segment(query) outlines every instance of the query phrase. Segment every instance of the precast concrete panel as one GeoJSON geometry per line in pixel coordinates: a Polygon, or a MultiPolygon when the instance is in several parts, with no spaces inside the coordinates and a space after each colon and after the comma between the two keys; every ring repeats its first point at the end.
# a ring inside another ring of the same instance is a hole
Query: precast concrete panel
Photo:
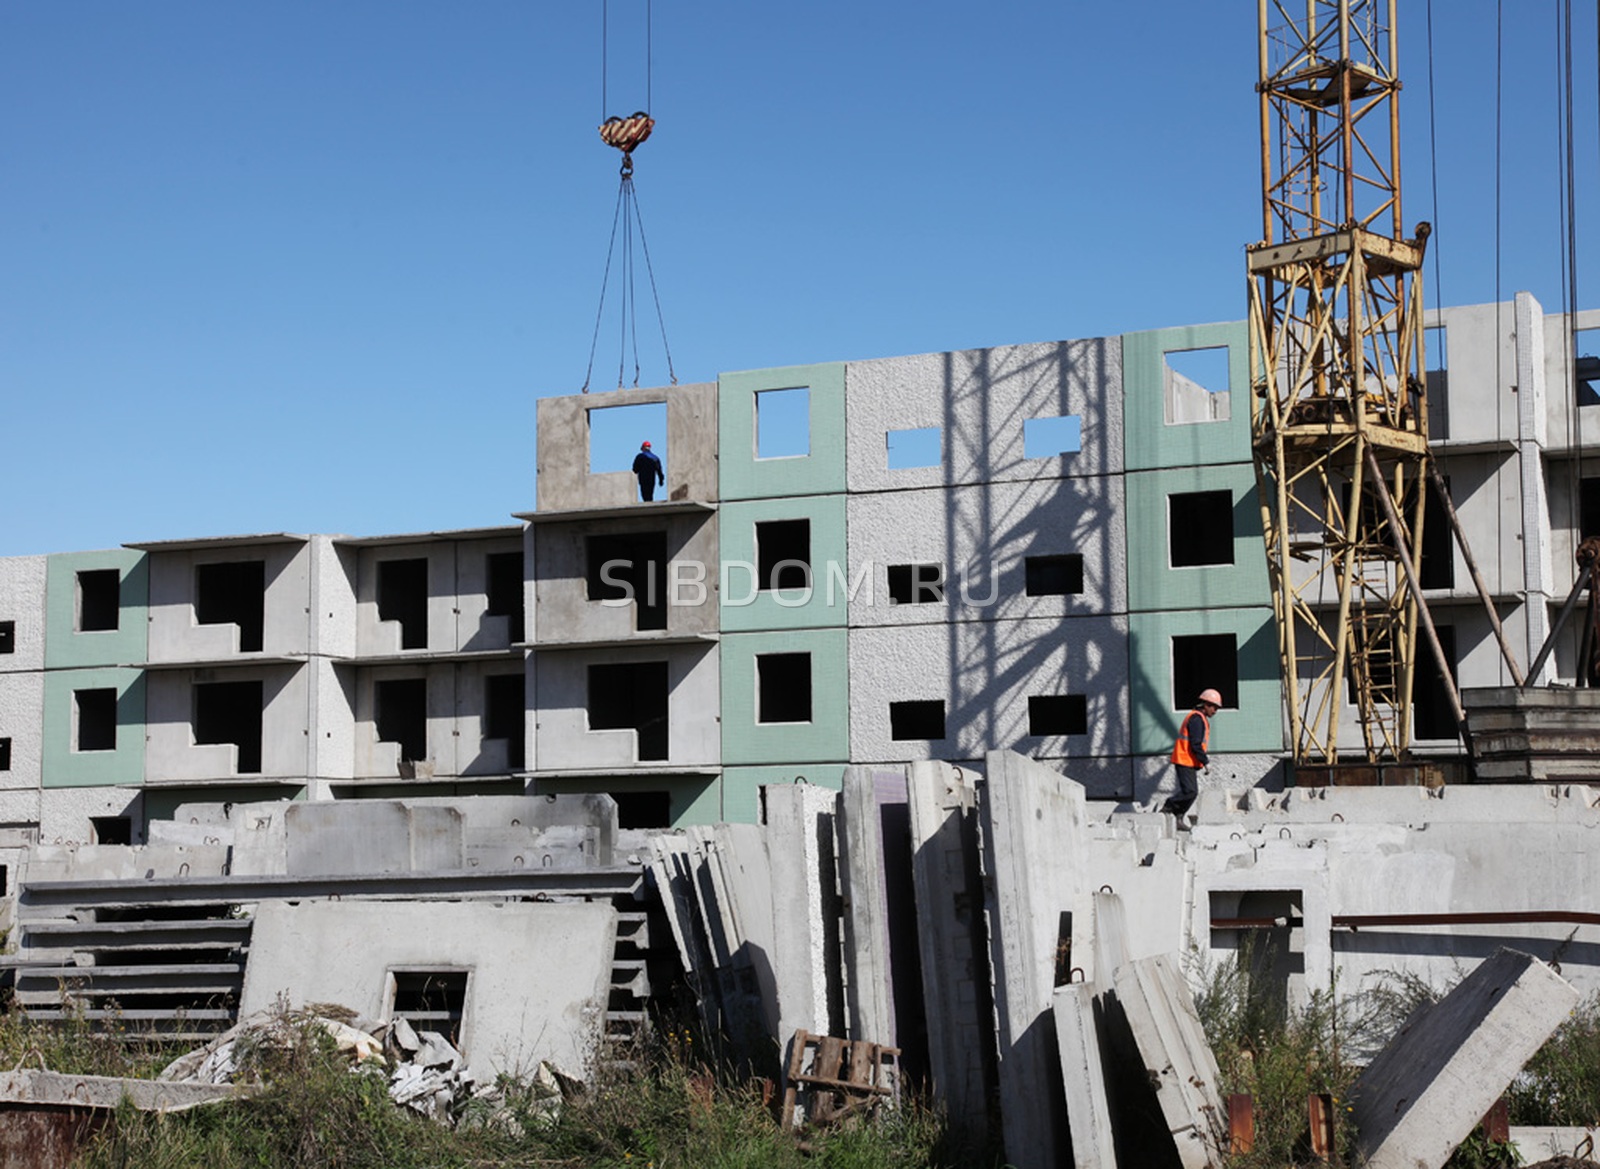
{"type": "Polygon", "coordinates": [[[338,667],[329,658],[313,658],[304,669],[311,694],[309,702],[310,720],[306,735],[310,741],[308,778],[349,779],[355,775],[356,690],[356,670],[338,667]]]}
{"type": "MultiPolygon", "coordinates": [[[[457,773],[462,776],[503,775],[526,767],[526,749],[523,760],[513,762],[510,756],[512,741],[508,736],[488,737],[489,725],[488,678],[515,674],[520,692],[524,690],[525,676],[522,657],[489,662],[477,661],[459,663],[456,667],[455,693],[456,709],[452,735],[456,741],[457,773]]],[[[525,691],[523,715],[527,712],[525,691]]]]}
{"type": "Polygon", "coordinates": [[[425,543],[362,547],[359,556],[357,596],[357,649],[359,657],[390,656],[408,652],[456,651],[456,543],[442,540],[425,543]],[[384,562],[419,560],[427,561],[426,645],[408,650],[402,647],[402,621],[380,619],[378,608],[378,577],[384,562]]]}
{"type": "MultiPolygon", "coordinates": [[[[991,748],[1011,749],[1034,758],[1064,759],[1076,779],[1081,771],[1095,772],[1099,760],[1128,754],[1128,619],[1122,615],[856,629],[850,634],[851,761],[886,762],[931,758],[958,759],[980,758],[991,748]],[[943,702],[945,735],[939,739],[894,739],[892,704],[909,701],[943,702]],[[1083,732],[1031,734],[1035,720],[1029,699],[1080,695],[1084,701],[1083,732]]],[[[1120,785],[1106,792],[1086,774],[1083,780],[1098,797],[1126,790],[1120,785]]]]}
{"type": "Polygon", "coordinates": [[[1120,341],[1111,338],[1029,344],[848,363],[846,378],[849,425],[848,480],[850,492],[881,491],[949,485],[1112,474],[1122,469],[1124,399],[1120,341]],[[890,438],[901,431],[938,429],[939,462],[921,467],[889,467],[890,438]],[[1029,422],[1076,417],[1077,450],[1029,455],[1029,422]]]}
{"type": "MultiPolygon", "coordinates": [[[[1433,448],[1438,467],[1448,484],[1452,504],[1487,589],[1491,594],[1515,599],[1523,588],[1523,552],[1520,539],[1523,519],[1518,462],[1504,454],[1459,453],[1433,448]]],[[[1430,532],[1433,521],[1444,517],[1429,514],[1424,529],[1425,541],[1448,541],[1452,583],[1446,588],[1425,586],[1425,595],[1431,605],[1440,597],[1460,598],[1478,602],[1478,595],[1458,544],[1446,522],[1438,533],[1430,532]]],[[[1432,579],[1424,562],[1424,581],[1432,579]]]]}
{"type": "Polygon", "coordinates": [[[41,670],[45,663],[46,598],[48,558],[44,556],[0,557],[0,623],[10,622],[12,626],[6,650],[0,653],[0,674],[41,670]]]}
{"type": "Polygon", "coordinates": [[[725,632],[736,632],[844,626],[849,618],[851,585],[847,577],[846,498],[843,494],[798,496],[723,504],[719,515],[720,563],[719,595],[721,628],[725,632]],[[809,588],[762,589],[760,577],[763,535],[775,532],[764,525],[806,521],[808,538],[809,588]]]}
{"type": "Polygon", "coordinates": [[[261,647],[256,652],[272,655],[307,654],[311,648],[309,623],[311,555],[305,542],[259,544],[149,552],[149,661],[161,663],[226,659],[248,652],[241,649],[241,626],[233,622],[200,624],[199,570],[204,566],[261,562],[263,577],[261,647]]]}
{"type": "Polygon", "coordinates": [[[721,499],[732,500],[838,493],[845,490],[846,438],[845,366],[842,362],[721,374],[718,383],[718,420],[721,499]],[[808,414],[805,453],[763,458],[758,450],[759,394],[790,389],[808,390],[808,414]]]}
{"type": "Polygon", "coordinates": [[[850,592],[851,626],[921,624],[949,621],[1055,618],[1122,612],[1128,607],[1121,476],[1094,476],[963,487],[851,495],[848,499],[849,580],[857,586],[850,592]],[[891,569],[904,581],[936,582],[940,600],[928,589],[895,592],[891,569]]]}
{"type": "Polygon", "coordinates": [[[761,788],[793,784],[808,784],[836,791],[841,790],[846,764],[842,762],[829,763],[799,763],[783,765],[726,766],[723,771],[720,795],[720,812],[712,819],[730,823],[758,823],[761,818],[761,788]]]}
{"type": "Polygon", "coordinates": [[[223,779],[248,782],[252,779],[303,779],[309,772],[309,676],[305,668],[285,665],[258,665],[219,669],[170,669],[151,671],[146,675],[145,746],[145,779],[147,783],[180,782],[223,779]],[[234,743],[200,743],[196,742],[197,687],[217,683],[260,683],[261,689],[259,771],[240,772],[240,746],[234,743]]]}
{"type": "Polygon", "coordinates": [[[662,403],[666,405],[667,435],[640,433],[636,442],[651,440],[663,459],[666,482],[662,489],[665,499],[715,501],[718,497],[718,386],[711,382],[665,388],[620,390],[539,399],[537,403],[537,485],[538,510],[542,512],[630,506],[638,498],[635,477],[626,470],[591,473],[590,411],[662,403]]]}
{"type": "Polygon", "coordinates": [[[414,665],[387,665],[355,669],[354,769],[356,778],[386,778],[423,779],[458,774],[456,754],[456,667],[451,663],[418,663],[414,665]],[[419,680],[425,681],[425,759],[409,761],[401,760],[401,743],[377,739],[377,686],[383,682],[419,680]]]}
{"type": "Polygon", "coordinates": [[[95,835],[92,819],[102,817],[127,817],[138,832],[143,827],[142,794],[128,787],[97,786],[70,788],[46,788],[39,793],[38,810],[39,842],[54,845],[80,845],[93,843],[95,835]]]}
{"type": "Polygon", "coordinates": [[[1130,471],[1252,462],[1247,329],[1243,321],[1152,330],[1122,336],[1123,398],[1126,421],[1126,468],[1130,471]],[[1227,417],[1203,421],[1188,421],[1197,414],[1174,410],[1167,399],[1189,380],[1176,376],[1168,354],[1226,349],[1227,385],[1202,387],[1206,392],[1228,394],[1227,417]]]}
{"type": "Polygon", "coordinates": [[[44,684],[45,675],[41,670],[24,672],[0,672],[0,739],[6,740],[7,766],[0,773],[0,790],[20,788],[36,788],[40,786],[43,766],[44,684]]]}
{"type": "Polygon", "coordinates": [[[537,703],[538,771],[630,769],[641,765],[657,768],[716,766],[720,761],[719,690],[719,660],[714,643],[546,651],[535,654],[537,703]],[[590,666],[666,661],[669,729],[666,759],[639,760],[637,731],[633,729],[590,729],[588,711],[590,666]]]}
{"type": "Polygon", "coordinates": [[[312,536],[310,544],[312,555],[311,652],[336,657],[355,657],[357,650],[358,607],[356,593],[360,562],[360,549],[338,543],[329,536],[312,536]]]}
{"type": "Polygon", "coordinates": [[[96,669],[51,670],[45,676],[42,784],[46,787],[137,785],[143,781],[145,737],[145,676],[142,670],[108,667],[96,669]],[[115,690],[114,748],[79,750],[77,691],[115,690]]]}
{"type": "Polygon", "coordinates": [[[1127,526],[1128,606],[1130,610],[1229,608],[1270,602],[1260,507],[1251,463],[1207,465],[1129,474],[1125,481],[1127,526]],[[1219,502],[1225,492],[1232,539],[1209,541],[1174,517],[1174,497],[1206,496],[1219,502]]]}
{"type": "Polygon", "coordinates": [[[1519,408],[1516,371],[1517,327],[1514,303],[1504,302],[1436,310],[1427,314],[1426,359],[1430,446],[1437,450],[1439,444],[1511,443],[1517,441],[1519,408]]]}
{"type": "MultiPolygon", "coordinates": [[[[1131,614],[1128,620],[1132,749],[1135,754],[1169,755],[1182,720],[1199,696],[1174,693],[1174,639],[1188,637],[1232,637],[1239,696],[1239,708],[1223,708],[1212,721],[1212,753],[1251,752],[1278,752],[1284,749],[1282,694],[1278,663],[1276,625],[1270,607],[1253,608],[1203,608],[1131,614]]],[[[1219,659],[1219,668],[1229,664],[1219,659]]]]}
{"type": "MultiPolygon", "coordinates": [[[[1543,352],[1529,352],[1526,358],[1543,380],[1550,449],[1564,453],[1577,445],[1590,450],[1600,445],[1600,409],[1595,409],[1593,399],[1573,403],[1574,361],[1572,332],[1600,329],[1600,309],[1591,309],[1569,314],[1549,314],[1543,317],[1543,352]],[[1576,421],[1578,443],[1574,443],[1574,417],[1576,421]]],[[[1525,296],[1532,310],[1537,313],[1539,305],[1528,293],[1518,293],[1519,307],[1525,296]]],[[[1594,355],[1592,342],[1588,354],[1594,355]]]]}
{"type": "Polygon", "coordinates": [[[779,633],[727,634],[721,640],[722,712],[722,758],[726,763],[794,765],[817,762],[843,763],[849,759],[849,698],[851,685],[846,629],[818,629],[779,633]],[[761,658],[767,655],[809,654],[810,686],[810,718],[804,721],[761,721],[764,708],[771,712],[761,693],[761,658]]]}
{"type": "Polygon", "coordinates": [[[130,550],[107,551],[58,554],[47,557],[47,611],[45,665],[53,669],[142,664],[147,654],[148,559],[144,553],[130,550]],[[118,602],[114,628],[83,630],[80,606],[79,573],[115,570],[118,574],[118,602]]]}
{"type": "Polygon", "coordinates": [[[512,645],[513,616],[506,614],[489,614],[489,557],[502,554],[522,555],[522,542],[519,536],[458,541],[455,560],[456,580],[454,588],[456,628],[454,646],[462,652],[480,652],[507,649],[512,645]]]}
{"type": "MultiPolygon", "coordinates": [[[[641,601],[650,603],[649,580],[641,592],[626,584],[634,599],[591,599],[589,588],[590,553],[594,540],[658,533],[664,538],[668,562],[653,583],[656,601],[665,606],[665,629],[645,632],[667,637],[716,632],[719,627],[719,521],[713,512],[673,513],[653,516],[644,511],[599,519],[533,524],[534,560],[534,607],[539,620],[531,640],[537,643],[627,639],[640,634],[641,601]]],[[[627,564],[611,570],[610,576],[630,572],[627,564]]]]}

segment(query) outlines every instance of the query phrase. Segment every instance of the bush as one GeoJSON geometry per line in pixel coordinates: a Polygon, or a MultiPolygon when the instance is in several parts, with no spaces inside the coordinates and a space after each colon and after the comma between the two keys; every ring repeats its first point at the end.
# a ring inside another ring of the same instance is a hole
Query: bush
{"type": "Polygon", "coordinates": [[[1507,1093],[1512,1124],[1600,1126],[1600,994],[1591,994],[1576,1007],[1570,1016],[1533,1057],[1507,1093]]]}

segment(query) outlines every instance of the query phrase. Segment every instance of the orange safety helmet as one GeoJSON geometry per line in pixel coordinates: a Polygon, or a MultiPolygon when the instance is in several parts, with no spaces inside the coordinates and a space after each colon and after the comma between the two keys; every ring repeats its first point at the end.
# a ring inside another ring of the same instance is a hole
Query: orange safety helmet
{"type": "Polygon", "coordinates": [[[1222,707],[1222,699],[1220,694],[1217,690],[1208,688],[1202,691],[1197,699],[1197,703],[1207,703],[1218,707],[1222,707]]]}

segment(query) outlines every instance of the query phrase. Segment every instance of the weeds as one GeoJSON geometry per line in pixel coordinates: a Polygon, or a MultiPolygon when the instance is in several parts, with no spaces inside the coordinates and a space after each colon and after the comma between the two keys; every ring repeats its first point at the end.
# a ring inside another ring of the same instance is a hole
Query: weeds
{"type": "Polygon", "coordinates": [[[1526,1125],[1580,1125],[1588,1127],[1600,1126],[1600,992],[1586,997],[1532,1059],[1507,1093],[1512,1123],[1526,1125]]]}

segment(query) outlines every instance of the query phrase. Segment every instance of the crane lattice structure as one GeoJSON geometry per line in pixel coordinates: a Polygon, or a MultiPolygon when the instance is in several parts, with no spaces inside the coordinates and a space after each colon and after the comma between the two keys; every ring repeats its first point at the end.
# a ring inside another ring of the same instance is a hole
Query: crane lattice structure
{"type": "Polygon", "coordinates": [[[1411,692],[1417,666],[1418,592],[1428,438],[1421,277],[1428,225],[1407,239],[1402,231],[1394,0],[1258,0],[1264,239],[1249,249],[1253,448],[1295,763],[1333,765],[1339,759],[1341,707],[1351,701],[1358,714],[1365,760],[1404,760],[1409,747],[1411,692]]]}

